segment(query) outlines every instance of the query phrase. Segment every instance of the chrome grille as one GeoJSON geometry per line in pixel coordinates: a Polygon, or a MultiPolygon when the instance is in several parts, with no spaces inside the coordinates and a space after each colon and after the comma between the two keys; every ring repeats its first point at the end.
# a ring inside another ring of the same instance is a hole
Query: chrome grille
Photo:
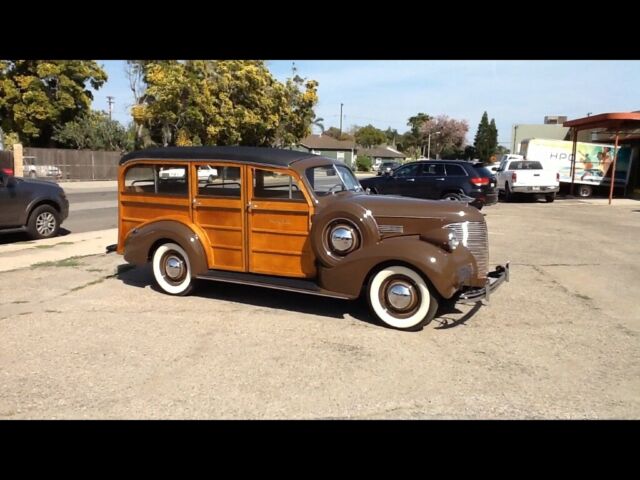
{"type": "Polygon", "coordinates": [[[378,225],[378,230],[380,234],[389,233],[403,233],[403,226],[401,225],[378,225]]]}
{"type": "Polygon", "coordinates": [[[470,222],[453,223],[445,226],[454,232],[461,243],[471,251],[475,258],[478,268],[479,276],[485,277],[488,271],[489,256],[488,245],[488,234],[485,222],[470,222]]]}

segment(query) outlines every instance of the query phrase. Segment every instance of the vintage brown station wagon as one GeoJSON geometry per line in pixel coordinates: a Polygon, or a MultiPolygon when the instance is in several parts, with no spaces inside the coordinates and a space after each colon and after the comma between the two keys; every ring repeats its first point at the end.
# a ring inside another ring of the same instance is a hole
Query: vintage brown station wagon
{"type": "Polygon", "coordinates": [[[419,330],[435,316],[440,301],[481,301],[508,278],[508,264],[488,273],[488,239],[485,219],[477,209],[460,203],[371,195],[364,191],[350,169],[338,161],[303,152],[254,147],[174,147],[133,152],[121,158],[119,177],[119,234],[117,250],[130,264],[141,265],[151,262],[158,287],[170,295],[187,295],[197,279],[247,284],[344,299],[356,299],[364,292],[374,315],[386,326],[403,330],[419,330]]]}

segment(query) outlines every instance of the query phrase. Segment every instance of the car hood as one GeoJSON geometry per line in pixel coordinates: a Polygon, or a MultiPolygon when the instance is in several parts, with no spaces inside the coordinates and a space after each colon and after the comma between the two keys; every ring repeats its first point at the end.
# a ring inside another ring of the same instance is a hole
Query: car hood
{"type": "Polygon", "coordinates": [[[361,193],[354,194],[339,194],[322,198],[323,207],[340,208],[339,203],[356,203],[366,210],[370,211],[378,223],[393,223],[395,219],[430,219],[442,224],[469,221],[479,221],[484,222],[484,216],[474,207],[470,206],[463,202],[439,200],[430,200],[390,195],[377,195],[361,193]]]}
{"type": "Polygon", "coordinates": [[[32,186],[39,189],[48,188],[54,191],[58,192],[62,192],[64,190],[60,186],[55,183],[49,181],[33,179],[30,179],[14,177],[16,181],[25,186],[32,186]]]}

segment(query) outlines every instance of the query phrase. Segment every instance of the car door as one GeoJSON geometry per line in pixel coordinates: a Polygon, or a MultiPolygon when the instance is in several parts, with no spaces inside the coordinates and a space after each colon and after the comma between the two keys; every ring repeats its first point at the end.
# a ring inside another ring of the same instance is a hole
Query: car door
{"type": "Polygon", "coordinates": [[[470,185],[469,180],[469,176],[464,168],[460,165],[447,163],[445,166],[445,173],[446,173],[444,182],[441,182],[442,188],[438,193],[440,197],[449,192],[463,192],[466,194],[470,185]]]}
{"type": "Polygon", "coordinates": [[[315,257],[311,248],[309,235],[311,224],[310,220],[313,210],[311,199],[302,181],[290,171],[263,167],[249,167],[247,222],[248,236],[248,264],[250,272],[264,274],[294,277],[310,278],[316,276],[315,257]]]}
{"type": "Polygon", "coordinates": [[[445,180],[445,169],[443,164],[435,163],[424,163],[421,167],[417,181],[419,194],[420,198],[431,199],[439,199],[441,195],[442,186],[445,180]]]}
{"type": "Polygon", "coordinates": [[[209,267],[213,269],[240,271],[248,271],[248,265],[246,257],[246,211],[247,199],[242,187],[246,172],[246,167],[221,162],[205,163],[198,162],[193,165],[194,171],[192,192],[193,220],[205,233],[207,238],[204,243],[210,250],[209,258],[213,259],[209,267]],[[217,176],[213,177],[211,169],[215,169],[217,176]]]}
{"type": "Polygon", "coordinates": [[[10,177],[6,175],[2,175],[2,180],[0,183],[0,228],[15,227],[20,226],[20,217],[24,212],[27,203],[18,192],[17,183],[10,177]]]}
{"type": "Polygon", "coordinates": [[[421,163],[413,163],[401,167],[395,170],[390,176],[385,186],[384,194],[392,194],[415,197],[419,197],[419,186],[417,180],[420,170],[421,163]]]}

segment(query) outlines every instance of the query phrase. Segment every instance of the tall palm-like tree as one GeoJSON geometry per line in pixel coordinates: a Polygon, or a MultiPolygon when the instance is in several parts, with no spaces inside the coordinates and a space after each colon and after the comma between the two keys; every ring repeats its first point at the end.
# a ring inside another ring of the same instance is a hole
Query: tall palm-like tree
{"type": "Polygon", "coordinates": [[[320,128],[322,134],[323,132],[324,134],[325,128],[323,123],[324,121],[324,119],[320,117],[316,117],[312,120],[311,124],[320,128]]]}

